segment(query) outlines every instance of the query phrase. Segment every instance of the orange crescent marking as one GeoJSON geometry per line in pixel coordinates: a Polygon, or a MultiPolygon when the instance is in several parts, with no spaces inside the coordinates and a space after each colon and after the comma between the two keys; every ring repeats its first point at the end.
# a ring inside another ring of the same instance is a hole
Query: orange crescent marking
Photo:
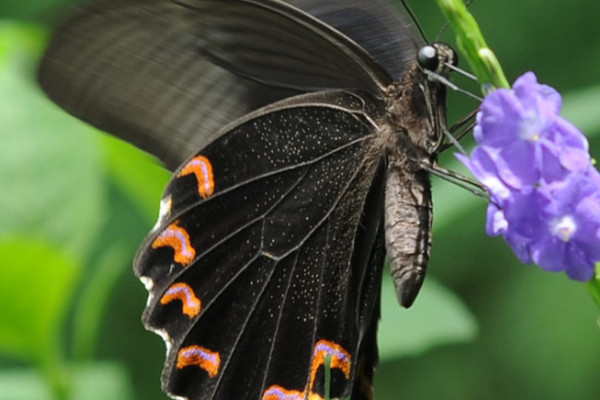
{"type": "Polygon", "coordinates": [[[195,249],[191,246],[189,235],[185,229],[177,225],[178,221],[177,221],[168,227],[156,238],[152,244],[152,248],[165,247],[171,247],[175,250],[174,260],[184,266],[189,265],[194,260],[196,253],[195,249]]]}
{"type": "Polygon", "coordinates": [[[207,371],[211,378],[217,376],[221,360],[218,352],[214,352],[197,345],[193,345],[182,349],[178,352],[177,368],[180,369],[190,366],[195,365],[207,371]]]}
{"type": "Polygon", "coordinates": [[[262,400],[318,400],[325,400],[321,396],[315,393],[309,393],[307,398],[306,395],[306,391],[288,390],[278,385],[273,385],[265,391],[263,395],[262,400]]]}
{"type": "Polygon", "coordinates": [[[200,196],[205,199],[211,196],[214,192],[214,178],[212,165],[207,157],[199,155],[195,157],[187,163],[183,169],[179,172],[178,177],[185,176],[193,173],[196,176],[198,184],[198,191],[200,196]]]}
{"type": "Polygon", "coordinates": [[[331,356],[330,368],[336,368],[341,369],[347,379],[350,377],[351,361],[351,355],[341,346],[333,342],[325,340],[321,340],[316,343],[313,352],[313,357],[310,375],[310,381],[309,386],[312,392],[318,368],[325,363],[325,356],[331,356]]]}
{"type": "Polygon", "coordinates": [[[266,390],[263,395],[262,400],[303,400],[306,398],[309,400],[324,400],[319,394],[312,392],[317,371],[320,366],[325,364],[325,357],[330,356],[330,368],[336,368],[341,369],[347,379],[350,379],[351,359],[351,355],[341,346],[333,342],[325,340],[320,340],[315,345],[313,351],[313,357],[310,374],[310,381],[307,388],[303,391],[292,390],[288,390],[278,385],[273,385],[266,390]]]}
{"type": "Polygon", "coordinates": [[[273,385],[266,390],[263,395],[262,400],[305,400],[305,392],[298,391],[294,390],[288,390],[278,385],[273,385]]]}
{"type": "Polygon", "coordinates": [[[188,285],[184,283],[177,283],[172,285],[171,285],[162,297],[160,302],[164,305],[176,300],[180,300],[182,303],[183,313],[192,318],[198,315],[201,310],[201,301],[196,296],[192,288],[188,285]]]}

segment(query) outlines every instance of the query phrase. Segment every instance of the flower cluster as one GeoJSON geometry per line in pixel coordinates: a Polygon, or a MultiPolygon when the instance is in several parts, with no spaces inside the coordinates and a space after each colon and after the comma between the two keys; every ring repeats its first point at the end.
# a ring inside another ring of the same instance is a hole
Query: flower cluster
{"type": "Polygon", "coordinates": [[[488,207],[486,232],[490,235],[502,235],[525,264],[533,262],[550,271],[565,271],[570,278],[582,281],[590,280],[594,275],[594,266],[600,259],[600,174],[593,166],[588,151],[588,142],[579,130],[559,115],[561,100],[559,93],[549,86],[539,84],[534,74],[530,72],[520,77],[510,89],[499,89],[486,96],[481,106],[474,133],[478,145],[470,157],[457,155],[461,161],[487,189],[492,199],[488,207]]]}

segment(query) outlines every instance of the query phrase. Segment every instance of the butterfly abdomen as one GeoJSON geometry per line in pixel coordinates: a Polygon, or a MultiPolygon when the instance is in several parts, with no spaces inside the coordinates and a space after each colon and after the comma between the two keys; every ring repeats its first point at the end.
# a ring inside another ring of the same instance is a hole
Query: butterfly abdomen
{"type": "Polygon", "coordinates": [[[386,249],[391,272],[394,282],[398,299],[402,306],[409,307],[413,302],[422,284],[429,259],[431,244],[432,206],[430,183],[427,174],[423,171],[412,172],[402,168],[397,164],[391,164],[387,172],[385,196],[385,229],[386,249]]]}

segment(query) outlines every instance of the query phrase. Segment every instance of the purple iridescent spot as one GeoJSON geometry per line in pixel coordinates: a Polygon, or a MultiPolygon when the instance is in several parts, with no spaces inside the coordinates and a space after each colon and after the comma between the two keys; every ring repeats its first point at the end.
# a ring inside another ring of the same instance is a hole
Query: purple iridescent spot
{"type": "Polygon", "coordinates": [[[559,115],[561,100],[559,93],[551,87],[539,84],[534,74],[529,72],[517,79],[512,89],[499,89],[487,96],[482,103],[474,133],[478,145],[470,157],[456,155],[460,160],[488,190],[491,200],[488,210],[486,230],[489,235],[502,235],[512,247],[519,259],[526,263],[534,262],[549,271],[565,271],[570,278],[586,282],[594,276],[594,264],[600,261],[600,175],[592,165],[585,136],[574,126],[559,115]]]}

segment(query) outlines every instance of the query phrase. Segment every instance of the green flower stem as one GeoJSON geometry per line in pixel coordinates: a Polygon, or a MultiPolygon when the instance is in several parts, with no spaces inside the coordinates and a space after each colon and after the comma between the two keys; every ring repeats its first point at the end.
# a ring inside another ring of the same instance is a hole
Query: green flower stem
{"type": "Polygon", "coordinates": [[[472,69],[483,87],[482,91],[485,93],[489,85],[495,88],[511,88],[495,55],[486,44],[480,29],[474,18],[468,11],[462,0],[437,0],[440,7],[455,32],[457,36],[457,42],[459,49],[466,57],[472,69]]]}
{"type": "Polygon", "coordinates": [[[324,389],[325,396],[325,400],[330,400],[330,394],[331,372],[331,366],[332,356],[330,355],[326,355],[325,358],[324,362],[325,382],[325,391],[324,389]]]}
{"type": "Polygon", "coordinates": [[[87,362],[92,359],[104,311],[110,298],[110,294],[123,271],[123,267],[127,265],[128,251],[119,244],[112,244],[104,253],[95,267],[93,274],[84,289],[75,311],[73,335],[73,359],[78,362],[87,362]]]}
{"type": "Polygon", "coordinates": [[[586,284],[589,292],[596,304],[600,310],[600,262],[596,266],[596,273],[594,278],[588,282],[586,284]]]}
{"type": "Polygon", "coordinates": [[[41,372],[49,389],[53,400],[67,400],[70,398],[72,386],[72,380],[68,369],[63,357],[60,353],[60,346],[56,339],[57,345],[46,354],[42,358],[38,364],[39,371],[41,372]]]}

